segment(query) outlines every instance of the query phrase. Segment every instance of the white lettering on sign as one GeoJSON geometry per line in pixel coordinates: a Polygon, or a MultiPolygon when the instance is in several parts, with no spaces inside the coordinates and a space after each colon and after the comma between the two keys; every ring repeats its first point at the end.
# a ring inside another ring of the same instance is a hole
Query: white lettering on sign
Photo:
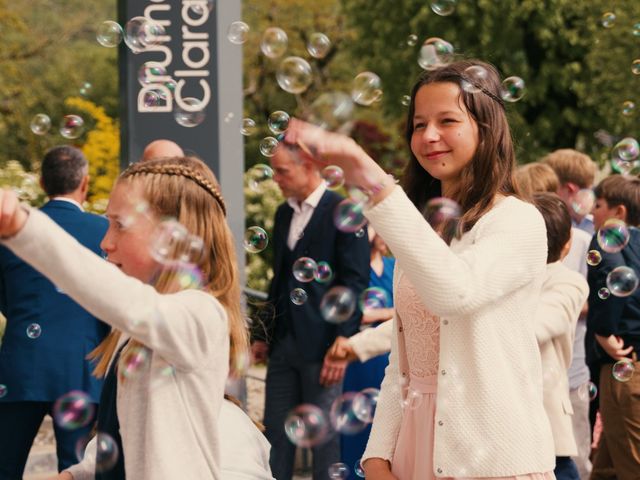
{"type": "MultiPolygon", "coordinates": [[[[173,75],[151,75],[145,85],[141,86],[137,98],[137,111],[143,113],[172,112],[175,105],[187,112],[203,111],[211,101],[210,71],[207,67],[211,60],[209,33],[206,29],[199,29],[209,20],[209,9],[206,0],[181,0],[181,20],[182,50],[181,59],[185,68],[173,71],[173,75]],[[194,98],[197,102],[184,103],[184,90],[189,90],[189,97],[194,98]],[[158,97],[156,102],[146,102],[148,96],[158,97]],[[200,92],[198,97],[193,91],[200,92]],[[175,90],[169,87],[175,84],[175,90]]],[[[148,47],[139,54],[154,53],[161,56],[156,61],[155,57],[153,63],[169,72],[174,59],[172,50],[165,44],[171,42],[171,36],[163,35],[156,38],[155,44],[148,47]]],[[[172,20],[161,14],[171,11],[172,5],[167,0],[150,0],[144,11],[144,16],[167,29],[172,25],[172,20]]]]}

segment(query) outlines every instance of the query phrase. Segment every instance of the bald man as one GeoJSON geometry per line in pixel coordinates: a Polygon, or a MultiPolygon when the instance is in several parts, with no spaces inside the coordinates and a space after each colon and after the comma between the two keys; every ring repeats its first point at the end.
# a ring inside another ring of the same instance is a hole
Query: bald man
{"type": "Polygon", "coordinates": [[[159,139],[153,141],[146,146],[140,161],[146,161],[154,159],[162,158],[181,157],[185,155],[181,147],[172,141],[164,139],[159,139]]]}

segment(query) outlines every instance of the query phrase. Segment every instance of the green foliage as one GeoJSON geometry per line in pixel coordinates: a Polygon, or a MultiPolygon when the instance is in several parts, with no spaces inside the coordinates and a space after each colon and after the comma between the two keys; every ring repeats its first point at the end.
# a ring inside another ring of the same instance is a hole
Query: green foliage
{"type": "Polygon", "coordinates": [[[8,188],[14,190],[20,199],[34,206],[40,206],[44,203],[46,196],[39,185],[37,175],[26,171],[18,161],[13,160],[6,163],[4,168],[0,169],[0,188],[8,188]]]}
{"type": "MultiPolygon", "coordinates": [[[[269,180],[261,183],[260,191],[254,191],[248,187],[244,187],[245,201],[245,227],[258,226],[264,229],[271,239],[273,230],[275,213],[278,207],[283,200],[280,191],[275,182],[269,180]]],[[[246,253],[246,283],[248,287],[266,292],[273,275],[273,246],[271,241],[266,249],[259,253],[246,253]]],[[[245,174],[245,184],[247,184],[247,174],[245,174]]]]}
{"type": "MultiPolygon", "coordinates": [[[[0,144],[0,167],[10,160],[17,160],[28,169],[36,168],[45,151],[55,145],[70,142],[57,133],[61,118],[68,112],[63,99],[79,94],[80,87],[87,81],[92,85],[87,97],[95,103],[103,106],[110,117],[117,116],[118,102],[116,49],[102,48],[95,39],[95,29],[101,21],[115,18],[116,2],[111,0],[68,0],[61,2],[50,0],[31,0],[27,2],[11,2],[0,0],[0,35],[3,41],[0,56],[0,81],[3,87],[0,91],[0,133],[4,141],[0,144]],[[32,117],[38,113],[45,113],[51,118],[52,128],[48,135],[38,136],[32,133],[29,127],[32,117]]],[[[82,137],[75,141],[80,145],[86,137],[82,137]]]]}
{"type": "Polygon", "coordinates": [[[459,0],[455,13],[451,16],[441,17],[432,12],[428,3],[421,0],[342,0],[343,8],[350,25],[358,34],[358,40],[347,45],[354,57],[364,59],[368,68],[382,77],[385,92],[383,103],[385,113],[391,118],[401,118],[405,113],[399,99],[408,92],[420,69],[416,60],[422,42],[428,37],[441,37],[453,44],[457,53],[490,61],[506,76],[519,75],[528,83],[525,99],[507,106],[521,162],[528,162],[553,149],[564,147],[578,147],[597,157],[602,147],[594,136],[595,131],[603,129],[616,136],[638,136],[637,112],[631,118],[620,115],[623,100],[640,102],[637,93],[640,77],[630,74],[631,61],[639,56],[637,50],[640,39],[632,34],[632,25],[640,20],[640,3],[635,0],[606,1],[602,0],[459,0]],[[599,24],[603,13],[610,10],[617,15],[616,25],[608,30],[599,24]],[[408,45],[407,39],[412,33],[420,38],[415,46],[408,45]]]}

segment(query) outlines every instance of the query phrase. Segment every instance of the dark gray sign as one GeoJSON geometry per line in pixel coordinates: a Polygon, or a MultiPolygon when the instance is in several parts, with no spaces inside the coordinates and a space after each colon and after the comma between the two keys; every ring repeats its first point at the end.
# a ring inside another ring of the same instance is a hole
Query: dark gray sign
{"type": "Polygon", "coordinates": [[[243,172],[244,168],[243,143],[240,128],[242,117],[242,51],[240,46],[231,44],[226,38],[228,27],[233,21],[240,20],[241,0],[118,0],[119,23],[125,28],[125,41],[120,45],[119,60],[121,104],[121,163],[123,167],[140,159],[145,146],[155,139],[167,139],[175,141],[188,154],[194,154],[206,162],[220,180],[227,205],[229,223],[239,242],[244,232],[243,172]]]}

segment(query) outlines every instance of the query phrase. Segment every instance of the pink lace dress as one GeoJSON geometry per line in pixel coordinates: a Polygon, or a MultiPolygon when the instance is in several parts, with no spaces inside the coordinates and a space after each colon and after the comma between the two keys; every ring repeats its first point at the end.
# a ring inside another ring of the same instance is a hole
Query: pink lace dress
{"type": "MultiPolygon", "coordinates": [[[[402,319],[406,352],[409,368],[409,380],[403,387],[402,406],[403,416],[392,464],[392,472],[400,480],[429,480],[446,477],[435,477],[433,465],[434,423],[436,408],[437,374],[439,358],[439,318],[426,309],[406,276],[399,272],[400,277],[395,294],[395,304],[397,312],[402,319]]],[[[548,472],[499,478],[495,480],[555,480],[554,472],[548,472]]]]}

